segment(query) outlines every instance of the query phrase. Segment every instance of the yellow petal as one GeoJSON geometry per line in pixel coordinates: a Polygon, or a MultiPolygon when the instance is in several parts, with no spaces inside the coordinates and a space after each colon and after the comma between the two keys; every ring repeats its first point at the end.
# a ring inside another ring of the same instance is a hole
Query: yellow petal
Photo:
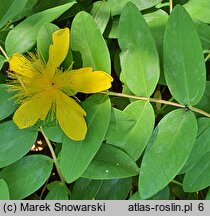
{"type": "Polygon", "coordinates": [[[20,75],[22,76],[29,77],[33,77],[33,68],[31,62],[26,58],[22,55],[18,53],[15,53],[11,58],[9,61],[9,66],[10,70],[15,72],[15,73],[20,75]]]}
{"type": "Polygon", "coordinates": [[[21,105],[16,111],[13,117],[13,120],[19,128],[26,128],[34,125],[39,119],[44,120],[46,117],[51,107],[52,103],[52,97],[51,93],[47,92],[42,92],[34,96],[29,100],[28,100],[21,105]]]}
{"type": "Polygon", "coordinates": [[[81,106],[72,99],[60,91],[57,91],[56,102],[56,116],[60,126],[66,135],[73,140],[78,141],[83,140],[85,137],[87,130],[86,122],[85,121],[84,116],[86,116],[86,112],[81,108],[81,106]]]}
{"type": "Polygon", "coordinates": [[[76,70],[65,72],[58,77],[58,85],[61,89],[65,89],[64,90],[68,88],[78,92],[89,93],[94,93],[109,89],[111,87],[111,83],[113,79],[110,75],[102,71],[92,71],[92,68],[88,67],[84,68],[83,68],[76,70]]]}
{"type": "Polygon", "coordinates": [[[47,64],[47,68],[48,72],[52,75],[54,75],[55,69],[60,66],[60,65],[64,60],[68,52],[69,46],[69,30],[68,28],[64,28],[54,32],[52,36],[52,38],[53,44],[50,45],[49,50],[49,56],[47,64]]]}

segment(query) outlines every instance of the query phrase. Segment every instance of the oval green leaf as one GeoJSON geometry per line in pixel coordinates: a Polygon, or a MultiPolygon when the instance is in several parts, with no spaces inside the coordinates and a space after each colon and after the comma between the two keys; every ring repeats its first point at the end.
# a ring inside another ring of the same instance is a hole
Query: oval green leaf
{"type": "Polygon", "coordinates": [[[186,163],[183,168],[182,167],[181,173],[183,173],[187,171],[197,164],[199,160],[203,158],[204,155],[208,152],[210,152],[210,147],[209,143],[210,137],[210,119],[202,117],[203,118],[198,119],[198,132],[195,144],[194,145],[190,155],[186,163]]]}
{"type": "Polygon", "coordinates": [[[84,178],[80,178],[75,182],[71,195],[71,200],[95,200],[95,197],[99,190],[103,182],[103,180],[95,180],[84,178]]]}
{"type": "Polygon", "coordinates": [[[113,16],[117,15],[121,13],[125,5],[129,2],[131,2],[136,5],[136,7],[140,10],[148,9],[149,8],[154,6],[160,2],[162,1],[160,0],[130,0],[108,0],[108,2],[110,6],[111,11],[111,15],[113,16]]]}
{"type": "Polygon", "coordinates": [[[191,111],[186,112],[182,109],[178,109],[173,111],[168,114],[160,121],[158,125],[155,129],[149,143],[142,162],[140,170],[139,187],[140,195],[143,199],[147,199],[155,194],[163,188],[176,176],[183,166],[188,158],[195,142],[197,131],[197,124],[196,119],[194,115],[191,111]]]}
{"type": "Polygon", "coordinates": [[[140,157],[146,146],[152,133],[154,127],[155,119],[153,108],[149,102],[139,101],[135,101],[127,106],[122,113],[116,112],[111,121],[108,134],[107,143],[114,145],[121,149],[127,153],[135,160],[136,160],[140,157]]]}
{"type": "Polygon", "coordinates": [[[210,159],[209,161],[210,156],[210,152],[207,152],[195,165],[195,166],[188,171],[186,172],[183,183],[183,188],[185,192],[196,192],[210,186],[210,159]]]}
{"type": "Polygon", "coordinates": [[[45,200],[66,200],[70,199],[68,197],[69,192],[67,187],[64,182],[54,181],[56,182],[51,182],[48,186],[47,184],[47,188],[49,191],[46,197],[45,196],[45,200]]]}
{"type": "MultiPolygon", "coordinates": [[[[170,191],[168,186],[165,187],[160,191],[156,194],[149,198],[148,200],[169,200],[170,198],[170,191]]],[[[129,199],[130,200],[142,200],[142,197],[141,199],[140,194],[138,190],[137,192],[132,195],[129,199]]]]}
{"type": "Polygon", "coordinates": [[[97,195],[95,197],[96,200],[125,200],[128,195],[130,190],[131,190],[132,184],[132,178],[123,178],[121,179],[115,179],[107,180],[103,180],[100,188],[98,191],[97,195]]]}
{"type": "Polygon", "coordinates": [[[110,123],[106,136],[107,143],[112,144],[114,145],[118,143],[121,144],[122,140],[123,140],[127,137],[127,133],[131,130],[134,125],[135,125],[136,121],[131,115],[118,109],[114,108],[112,108],[110,123]]]}
{"type": "Polygon", "coordinates": [[[166,26],[168,19],[169,16],[168,15],[164,10],[160,10],[160,9],[154,12],[145,14],[144,17],[154,38],[156,43],[160,61],[160,73],[159,84],[161,84],[165,85],[165,82],[163,70],[163,42],[164,34],[166,26]]]}
{"type": "Polygon", "coordinates": [[[0,56],[0,71],[1,69],[6,61],[7,61],[5,57],[1,55],[0,56]]]}
{"type": "Polygon", "coordinates": [[[72,23],[71,32],[71,42],[72,50],[80,53],[82,58],[83,64],[86,68],[86,66],[93,67],[94,70],[102,70],[108,73],[111,73],[111,65],[109,53],[107,46],[99,30],[97,25],[91,15],[83,11],[83,12],[78,13],[75,17],[72,23]]]}
{"type": "Polygon", "coordinates": [[[14,96],[14,93],[8,92],[9,88],[8,86],[4,84],[0,84],[0,93],[1,91],[0,96],[0,120],[2,120],[9,116],[17,109],[17,105],[15,101],[12,97],[14,96]]]}
{"type": "Polygon", "coordinates": [[[50,22],[57,18],[63,13],[71,7],[74,3],[75,2],[66,4],[37,13],[30,16],[23,21],[12,29],[9,33],[6,39],[5,46],[7,54],[10,56],[16,52],[21,53],[25,52],[29,50],[33,47],[36,42],[37,36],[39,31],[43,24],[50,22]]]}
{"type": "Polygon", "coordinates": [[[0,132],[1,136],[0,143],[0,168],[7,166],[10,164],[15,162],[25,155],[30,150],[32,146],[35,142],[38,135],[38,131],[33,129],[28,128],[26,129],[19,129],[15,124],[13,121],[6,121],[8,122],[1,123],[0,126],[0,132]]]}
{"type": "Polygon", "coordinates": [[[65,137],[62,145],[60,165],[61,165],[61,170],[65,178],[68,183],[72,182],[80,177],[91,161],[99,149],[105,137],[109,124],[111,112],[111,106],[110,101],[107,96],[103,95],[95,94],[88,98],[83,104],[84,109],[87,113],[86,122],[87,122],[88,130],[85,140],[78,142],[70,140],[68,137],[65,137]]]}
{"type": "Polygon", "coordinates": [[[29,0],[24,0],[18,1],[20,0],[1,0],[0,20],[0,29],[9,21],[13,21],[11,20],[17,16],[18,15],[19,17],[22,11],[23,11],[29,0]]]}
{"type": "Polygon", "coordinates": [[[101,34],[103,34],[106,27],[108,23],[110,16],[110,10],[109,3],[107,2],[102,1],[98,1],[98,2],[93,3],[93,7],[90,13],[93,17],[98,26],[98,27],[100,30],[101,34]]]}
{"type": "Polygon", "coordinates": [[[51,123],[50,123],[44,126],[43,129],[43,130],[45,134],[48,138],[50,140],[54,142],[61,143],[62,143],[64,138],[65,134],[58,124],[57,122],[53,122],[51,123]]]}
{"type": "Polygon", "coordinates": [[[194,18],[202,21],[206,23],[210,24],[210,15],[209,17],[210,11],[210,4],[209,0],[191,0],[184,4],[184,6],[185,8],[190,15],[194,18]]]}
{"type": "Polygon", "coordinates": [[[122,51],[120,58],[121,63],[122,71],[125,81],[129,88],[134,94],[142,96],[150,97],[155,89],[157,83],[159,78],[159,72],[160,74],[158,51],[157,53],[156,45],[148,26],[145,20],[141,14],[136,6],[131,3],[127,3],[122,12],[119,23],[119,44],[122,51]]]}
{"type": "Polygon", "coordinates": [[[210,46],[210,27],[209,25],[202,22],[198,20],[194,20],[194,22],[195,26],[200,38],[203,50],[207,50],[210,46]]]}
{"type": "Polygon", "coordinates": [[[31,155],[25,157],[3,169],[0,173],[0,178],[4,179],[7,182],[10,194],[10,198],[14,200],[23,199],[37,190],[42,186],[49,177],[51,173],[53,167],[53,163],[52,159],[46,156],[42,155],[31,155]]]}
{"type": "Polygon", "coordinates": [[[206,81],[206,84],[205,91],[203,95],[203,96],[199,102],[196,106],[196,107],[209,113],[210,113],[210,81],[206,81]]]}
{"type": "Polygon", "coordinates": [[[110,180],[96,180],[84,178],[79,178],[75,183],[72,191],[71,198],[73,200],[124,200],[127,196],[131,188],[132,180],[131,178],[114,179],[110,180]]]}
{"type": "Polygon", "coordinates": [[[139,171],[139,169],[137,165],[133,159],[123,151],[118,148],[115,147],[107,144],[103,144],[87,168],[82,175],[82,177],[93,179],[105,179],[124,178],[133,176],[138,175],[139,171]]]}
{"type": "Polygon", "coordinates": [[[53,32],[57,31],[60,28],[55,25],[51,23],[46,23],[48,24],[44,24],[39,31],[37,37],[37,50],[40,57],[41,57],[46,63],[48,59],[49,47],[52,42],[52,36],[53,32]]]}
{"type": "Polygon", "coordinates": [[[6,182],[2,179],[0,179],[0,200],[9,200],[10,198],[9,194],[9,190],[6,182]]]}
{"type": "Polygon", "coordinates": [[[192,20],[190,16],[182,6],[177,5],[173,10],[169,18],[166,28],[164,39],[163,55],[164,65],[164,70],[166,82],[173,97],[180,103],[185,105],[192,106],[198,103],[202,97],[205,89],[205,80],[206,74],[205,63],[202,49],[199,37],[192,20]]]}
{"type": "Polygon", "coordinates": [[[210,189],[209,189],[206,195],[205,200],[210,200],[210,189]]]}

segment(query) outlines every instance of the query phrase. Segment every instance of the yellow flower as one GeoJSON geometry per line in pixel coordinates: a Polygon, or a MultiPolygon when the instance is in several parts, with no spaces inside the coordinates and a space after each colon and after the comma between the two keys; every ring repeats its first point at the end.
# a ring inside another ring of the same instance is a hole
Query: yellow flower
{"type": "Polygon", "coordinates": [[[29,59],[18,53],[14,54],[9,61],[10,71],[9,75],[13,80],[10,84],[11,89],[17,92],[16,96],[20,102],[20,106],[14,114],[13,119],[19,128],[26,128],[32,126],[37,123],[38,120],[44,120],[50,111],[55,113],[58,123],[67,136],[74,140],[84,140],[87,130],[85,119],[86,113],[82,108],[71,96],[74,96],[77,92],[88,93],[94,93],[109,89],[113,80],[111,76],[102,71],[93,71],[91,67],[86,67],[76,70],[70,70],[64,71],[58,68],[65,58],[69,49],[69,28],[61,29],[53,33],[52,38],[53,43],[49,46],[49,57],[47,63],[46,63],[31,53],[29,59]]]}

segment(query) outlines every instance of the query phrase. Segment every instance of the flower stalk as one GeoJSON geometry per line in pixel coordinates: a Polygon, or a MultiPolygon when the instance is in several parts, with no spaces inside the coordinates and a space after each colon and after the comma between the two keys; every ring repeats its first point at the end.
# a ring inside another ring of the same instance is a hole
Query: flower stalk
{"type": "Polygon", "coordinates": [[[169,0],[170,8],[170,14],[172,12],[173,8],[173,0],[169,0]]]}
{"type": "Polygon", "coordinates": [[[65,180],[61,172],[58,162],[57,158],[52,145],[50,141],[45,134],[43,130],[42,126],[40,126],[40,131],[44,138],[47,144],[53,159],[53,161],[55,165],[57,172],[62,182],[65,182],[65,180]]]}

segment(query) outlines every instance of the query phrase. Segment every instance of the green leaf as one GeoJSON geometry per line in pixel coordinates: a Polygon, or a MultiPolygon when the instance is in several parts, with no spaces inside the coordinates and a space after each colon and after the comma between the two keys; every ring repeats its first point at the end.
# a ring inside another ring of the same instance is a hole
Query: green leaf
{"type": "MultiPolygon", "coordinates": [[[[169,187],[167,186],[165,187],[160,191],[156,194],[149,198],[148,200],[168,200],[171,198],[169,197],[170,195],[169,187]]],[[[129,199],[130,200],[142,200],[142,197],[141,199],[140,194],[138,190],[137,192],[132,195],[129,199]]]]}
{"type": "Polygon", "coordinates": [[[139,192],[138,191],[133,194],[132,195],[129,199],[130,200],[141,200],[141,198],[139,192]]]}
{"type": "MultiPolygon", "coordinates": [[[[7,29],[5,30],[1,30],[0,33],[0,45],[4,48],[5,41],[8,33],[9,33],[9,30],[7,29]]],[[[2,53],[1,54],[2,56],[2,53]]]]}
{"type": "Polygon", "coordinates": [[[117,15],[121,13],[123,9],[126,4],[126,3],[131,2],[136,5],[136,6],[139,10],[143,10],[154,6],[160,2],[162,1],[160,0],[130,0],[108,0],[108,2],[110,6],[111,11],[111,15],[113,16],[117,15]]]}
{"type": "Polygon", "coordinates": [[[98,192],[103,182],[103,180],[95,180],[84,178],[79,178],[75,183],[73,188],[71,196],[71,200],[95,200],[96,195],[98,192]]]}
{"type": "MultiPolygon", "coordinates": [[[[59,29],[56,25],[49,23],[43,25],[38,33],[37,40],[37,47],[39,56],[46,62],[48,61],[48,57],[49,49],[50,44],[52,44],[52,34],[59,29]]],[[[72,55],[72,53],[69,46],[69,50],[67,55],[65,59],[61,65],[62,68],[65,69],[69,69],[73,62],[72,55]]]]}
{"type": "Polygon", "coordinates": [[[0,126],[0,132],[1,136],[0,143],[0,168],[7,166],[10,164],[15,162],[25,155],[30,150],[32,146],[35,142],[38,135],[38,131],[29,128],[25,129],[19,129],[15,124],[13,121],[6,121],[8,122],[1,123],[0,126]]]}
{"type": "Polygon", "coordinates": [[[194,115],[191,111],[186,112],[182,109],[178,109],[171,112],[164,117],[159,123],[155,129],[149,143],[142,162],[140,170],[139,187],[140,195],[143,199],[147,199],[155,194],[163,188],[176,176],[183,166],[188,158],[195,142],[197,130],[197,124],[196,119],[194,115]]]}
{"type": "Polygon", "coordinates": [[[49,47],[52,42],[52,36],[53,32],[57,31],[59,29],[56,25],[49,23],[45,24],[44,24],[39,31],[37,37],[37,48],[39,56],[41,56],[44,61],[47,62],[48,60],[49,47]]]}
{"type": "Polygon", "coordinates": [[[10,56],[16,52],[21,53],[25,52],[29,50],[33,47],[36,42],[37,36],[39,31],[43,24],[50,22],[54,20],[71,7],[74,3],[75,2],[71,3],[70,3],[53,8],[34,14],[27,18],[12,29],[9,33],[6,39],[5,46],[7,54],[10,56]]]}
{"type": "MultiPolygon", "coordinates": [[[[147,13],[144,15],[143,16],[155,40],[158,50],[160,61],[160,66],[161,68],[162,69],[163,65],[163,41],[166,24],[168,20],[168,15],[165,11],[161,10],[157,10],[157,11],[151,13],[147,13]]],[[[118,33],[119,19],[118,17],[114,17],[112,20],[112,24],[111,29],[109,33],[109,38],[118,38],[118,33]]],[[[204,32],[204,30],[200,29],[202,36],[203,39],[201,40],[208,40],[208,33],[204,32]]],[[[164,75],[162,70],[161,70],[160,77],[159,83],[164,84],[165,84],[164,75]]],[[[209,47],[205,48],[207,49],[209,47]]],[[[207,45],[207,41],[206,44],[207,45]]]]}
{"type": "Polygon", "coordinates": [[[2,178],[7,182],[10,194],[10,198],[14,200],[16,200],[23,199],[37,190],[42,186],[49,177],[53,167],[53,163],[52,159],[46,156],[36,154],[38,155],[32,155],[24,157],[15,163],[14,163],[3,169],[0,173],[0,178],[2,178]]]}
{"type": "Polygon", "coordinates": [[[52,142],[62,143],[64,138],[65,134],[58,124],[57,122],[53,122],[53,123],[48,124],[43,127],[44,132],[46,136],[47,136],[49,140],[54,141],[52,142]]]}
{"type": "Polygon", "coordinates": [[[199,37],[192,20],[189,15],[181,5],[177,5],[173,10],[170,16],[166,27],[163,50],[164,68],[166,82],[173,97],[180,103],[185,105],[192,106],[198,103],[202,97],[205,89],[205,80],[206,74],[205,63],[202,49],[199,37]]]}
{"type": "Polygon", "coordinates": [[[113,39],[118,39],[118,35],[119,21],[119,17],[117,16],[118,17],[114,17],[112,18],[110,24],[111,22],[110,26],[111,26],[109,30],[108,38],[113,39]]]}
{"type": "Polygon", "coordinates": [[[69,192],[67,186],[66,187],[65,183],[57,181],[53,181],[55,182],[51,182],[48,186],[47,184],[47,187],[49,191],[46,197],[45,196],[45,200],[66,200],[70,199],[68,197],[69,192]]]}
{"type": "Polygon", "coordinates": [[[164,35],[165,29],[168,19],[169,16],[168,15],[165,11],[159,9],[159,10],[156,11],[151,13],[148,13],[144,15],[144,19],[145,19],[154,38],[158,48],[158,50],[159,52],[161,48],[161,54],[162,52],[162,48],[164,35]]]}
{"type": "MultiPolygon", "coordinates": [[[[169,15],[164,11],[160,9],[158,10],[154,12],[144,14],[143,16],[148,25],[151,32],[159,48],[162,48],[160,47],[159,47],[163,42],[163,38],[164,32],[169,15]]],[[[118,38],[118,37],[119,17],[117,16],[112,18],[112,25],[109,34],[109,38],[118,38]]]]}
{"type": "Polygon", "coordinates": [[[135,125],[136,121],[134,117],[128,113],[122,111],[115,108],[112,108],[111,118],[109,127],[107,133],[106,137],[107,143],[114,144],[118,143],[121,144],[122,140],[126,139],[127,138],[127,134],[132,128],[135,125]]]}
{"type": "Polygon", "coordinates": [[[86,99],[83,105],[84,108],[87,113],[86,121],[88,126],[88,131],[85,140],[79,142],[70,140],[69,138],[65,137],[63,143],[61,153],[61,159],[60,163],[62,172],[65,178],[68,183],[72,182],[81,176],[84,171],[87,167],[97,152],[101,145],[105,137],[109,124],[111,112],[111,105],[109,100],[107,96],[103,95],[95,94],[86,99]]]}
{"type": "Polygon", "coordinates": [[[103,34],[106,27],[108,23],[110,16],[110,10],[109,3],[107,2],[102,1],[98,1],[98,2],[93,3],[93,7],[90,13],[93,17],[98,26],[98,27],[100,30],[101,34],[103,34]]]}
{"type": "Polygon", "coordinates": [[[52,8],[66,4],[72,2],[76,2],[73,0],[64,0],[54,1],[38,0],[39,1],[37,5],[36,4],[36,9],[35,7],[33,11],[36,12],[34,13],[40,12],[44,10],[52,8]]]}
{"type": "Polygon", "coordinates": [[[27,17],[35,13],[36,13],[35,10],[37,6],[39,0],[31,0],[27,2],[26,6],[25,6],[23,11],[15,17],[14,21],[20,20],[21,19],[25,17],[27,17]]]}
{"type": "Polygon", "coordinates": [[[205,198],[205,200],[210,200],[210,189],[209,189],[205,198]]]}
{"type": "Polygon", "coordinates": [[[210,147],[209,143],[210,137],[210,119],[208,118],[203,117],[198,119],[198,132],[195,144],[194,145],[189,158],[188,159],[188,160],[184,166],[181,171],[181,173],[185,172],[197,164],[199,160],[201,160],[206,153],[209,152],[210,152],[210,147]]]}
{"type": "Polygon", "coordinates": [[[203,135],[201,134],[206,131],[210,126],[210,119],[206,117],[202,117],[198,119],[198,131],[197,136],[203,135]]]}
{"type": "MultiPolygon", "coordinates": [[[[110,124],[110,130],[113,131],[108,133],[107,143],[114,145],[126,152],[136,161],[140,156],[144,150],[148,142],[153,130],[155,119],[153,108],[149,102],[139,101],[135,101],[127,106],[122,113],[123,115],[116,116],[116,122],[110,124]],[[135,120],[136,122],[130,121],[130,125],[126,122],[124,122],[125,114],[127,115],[127,118],[135,120]]],[[[113,121],[113,119],[110,120],[113,121]]]]}
{"type": "Polygon", "coordinates": [[[210,152],[207,152],[195,165],[195,166],[185,173],[185,175],[183,183],[183,187],[185,192],[196,192],[205,188],[208,186],[210,186],[210,159],[209,161],[210,156],[210,152]]]}
{"type": "Polygon", "coordinates": [[[169,200],[170,198],[170,191],[168,186],[165,187],[160,191],[156,194],[150,198],[148,199],[151,200],[169,200]]]}
{"type": "Polygon", "coordinates": [[[161,67],[160,74],[159,83],[164,84],[165,86],[165,81],[163,71],[163,43],[165,30],[169,15],[164,11],[162,10],[157,10],[157,11],[150,13],[144,15],[144,19],[145,19],[154,38],[156,43],[157,49],[159,54],[160,64],[160,69],[161,67]]]}
{"type": "Polygon", "coordinates": [[[83,12],[78,13],[75,17],[72,23],[71,32],[71,42],[72,50],[80,53],[82,58],[84,68],[86,66],[93,67],[94,70],[102,70],[108,73],[111,73],[111,65],[109,53],[107,46],[99,30],[97,25],[93,19],[92,16],[87,13],[83,11],[83,12]]]}
{"type": "Polygon", "coordinates": [[[6,61],[7,61],[5,57],[0,55],[0,71],[1,69],[6,61]]]}
{"type": "Polygon", "coordinates": [[[210,23],[210,16],[209,18],[210,10],[210,4],[209,0],[189,0],[184,6],[187,11],[193,18],[198,19],[206,23],[210,23]]]}
{"type": "Polygon", "coordinates": [[[194,23],[197,31],[199,35],[203,50],[205,50],[209,49],[210,45],[210,26],[198,20],[194,20],[194,23]]]}
{"type": "Polygon", "coordinates": [[[9,194],[9,190],[6,182],[2,179],[0,179],[0,200],[9,200],[10,198],[9,194]]]}
{"type": "Polygon", "coordinates": [[[20,0],[22,1],[16,0],[1,0],[0,20],[0,28],[2,28],[8,21],[12,21],[12,19],[16,17],[16,16],[21,14],[21,13],[24,9],[26,5],[29,0],[20,0]]]}
{"type": "Polygon", "coordinates": [[[210,81],[206,81],[205,91],[203,95],[203,96],[199,102],[196,106],[196,107],[206,111],[206,112],[210,113],[210,81]]]}
{"type": "Polygon", "coordinates": [[[130,190],[131,190],[132,184],[132,179],[130,178],[121,178],[123,179],[118,179],[106,180],[102,181],[102,184],[95,198],[97,200],[123,200],[127,197],[130,190]]]}
{"type": "Polygon", "coordinates": [[[131,3],[127,3],[123,10],[120,18],[119,27],[119,44],[122,51],[120,58],[122,70],[123,75],[129,88],[134,94],[142,96],[150,97],[155,89],[157,83],[159,78],[159,60],[155,42],[149,29],[143,17],[136,6],[131,3]]]}
{"type": "Polygon", "coordinates": [[[137,175],[139,173],[139,169],[137,165],[133,159],[128,155],[124,152],[118,148],[115,147],[107,144],[103,144],[87,168],[82,175],[82,177],[93,179],[109,179],[120,178],[124,178],[137,175]]]}
{"type": "Polygon", "coordinates": [[[108,180],[95,180],[84,178],[79,178],[75,183],[72,191],[71,198],[73,200],[122,200],[126,198],[131,188],[131,178],[116,179],[108,180]]]}
{"type": "Polygon", "coordinates": [[[8,86],[4,84],[0,84],[0,93],[1,91],[0,98],[0,120],[4,119],[13,113],[17,108],[17,104],[16,104],[14,99],[12,98],[14,95],[14,93],[8,92],[9,88],[8,86]]]}

